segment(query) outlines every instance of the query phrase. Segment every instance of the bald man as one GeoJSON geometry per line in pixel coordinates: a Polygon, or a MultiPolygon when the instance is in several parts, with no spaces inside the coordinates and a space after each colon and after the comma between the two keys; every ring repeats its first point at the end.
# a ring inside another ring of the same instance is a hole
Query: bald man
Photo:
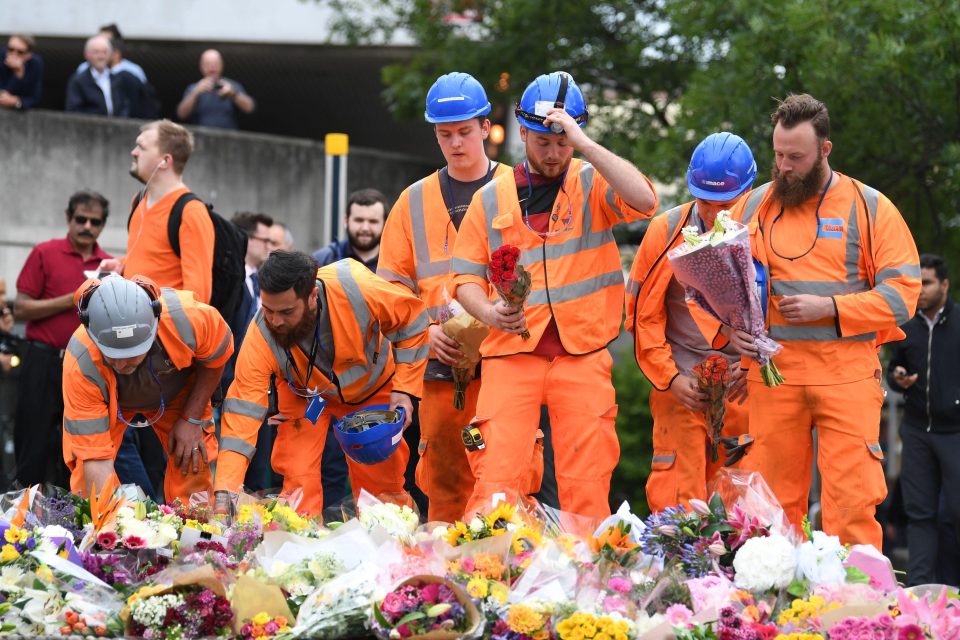
{"type": "Polygon", "coordinates": [[[84,56],[89,66],[73,74],[68,82],[65,110],[69,111],[119,117],[142,117],[143,85],[136,77],[126,71],[118,71],[111,73],[109,62],[114,51],[109,37],[99,34],[87,40],[84,49],[84,56]]]}
{"type": "Polygon", "coordinates": [[[177,108],[177,115],[183,121],[203,126],[230,129],[237,129],[237,110],[249,114],[255,110],[255,102],[246,92],[239,82],[223,77],[224,62],[220,52],[214,49],[207,49],[201,56],[199,66],[203,79],[188,86],[177,108]]]}

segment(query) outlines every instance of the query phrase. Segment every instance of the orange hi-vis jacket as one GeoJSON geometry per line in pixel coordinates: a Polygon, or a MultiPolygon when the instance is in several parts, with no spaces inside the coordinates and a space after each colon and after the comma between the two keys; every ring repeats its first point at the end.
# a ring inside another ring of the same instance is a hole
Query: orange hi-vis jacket
{"type": "MultiPolygon", "coordinates": [[[[780,222],[774,223],[781,209],[772,189],[764,189],[763,197],[742,199],[732,211],[750,219],[751,250],[767,271],[768,302],[767,321],[769,335],[785,347],[774,359],[787,384],[814,385],[846,383],[873,377],[880,368],[877,352],[878,345],[905,337],[899,327],[913,315],[921,288],[918,252],[908,227],[894,204],[876,189],[834,171],[839,181],[827,191],[819,210],[820,228],[813,230],[815,200],[788,209],[780,222]],[[837,317],[801,324],[789,324],[778,311],[778,302],[783,296],[802,294],[832,297],[837,317]],[[808,255],[798,257],[810,247],[808,255]]],[[[748,380],[760,381],[758,365],[752,362],[748,380]]]]}
{"type": "Polygon", "coordinates": [[[249,461],[256,449],[257,434],[268,409],[268,391],[271,375],[276,375],[278,388],[292,376],[291,384],[319,389],[321,395],[333,398],[343,404],[361,407],[384,386],[392,381],[392,390],[420,398],[429,351],[426,329],[430,325],[423,303],[411,293],[378,277],[356,260],[344,259],[321,268],[316,273],[322,304],[328,309],[330,326],[320,328],[320,335],[331,334],[333,345],[320,345],[333,350],[333,381],[315,367],[309,381],[298,380],[295,371],[305,374],[308,369],[308,357],[300,348],[289,351],[296,366],[289,365],[286,351],[272,338],[261,310],[254,316],[238,355],[235,378],[223,404],[220,452],[215,482],[216,490],[236,491],[242,484],[249,461]]]}
{"type": "MultiPolygon", "coordinates": [[[[387,280],[402,284],[419,296],[426,306],[431,322],[440,322],[439,312],[448,303],[443,288],[448,287],[448,294],[452,299],[452,293],[449,289],[450,271],[450,257],[453,251],[458,232],[451,219],[444,201],[438,171],[409,186],[400,196],[388,216],[381,243],[376,274],[387,280]]],[[[510,166],[498,163],[494,173],[495,178],[513,170],[510,166]]]]}
{"type": "MultiPolygon", "coordinates": [[[[115,452],[112,433],[127,427],[118,420],[118,399],[116,375],[113,369],[103,361],[102,354],[89,337],[85,327],[80,326],[73,335],[66,349],[63,368],[63,396],[64,400],[63,443],[64,459],[71,471],[83,460],[113,459],[115,452]]],[[[192,292],[162,288],[161,293],[162,307],[157,336],[174,367],[181,370],[197,365],[211,369],[221,368],[233,353],[233,335],[217,309],[196,301],[192,292]]]]}
{"type": "MultiPolygon", "coordinates": [[[[672,356],[672,351],[666,336],[667,318],[666,299],[673,272],[666,253],[683,243],[682,229],[689,224],[696,200],[673,208],[656,216],[648,226],[632,266],[626,286],[625,304],[626,308],[625,328],[634,335],[635,355],[639,367],[656,389],[663,391],[669,388],[674,378],[680,373],[672,356]]],[[[692,321],[697,325],[707,344],[717,351],[728,343],[720,333],[721,323],[691,301],[687,306],[692,321]]]]}
{"type": "Polygon", "coordinates": [[[611,230],[615,224],[651,217],[656,210],[657,203],[647,212],[636,211],[622,199],[592,165],[579,159],[572,159],[553,209],[548,232],[557,234],[543,237],[527,227],[512,170],[489,183],[475,194],[461,227],[451,265],[454,275],[454,287],[468,283],[479,284],[495,298],[495,294],[487,279],[487,267],[492,252],[504,245],[515,245],[521,252],[520,262],[531,275],[531,290],[524,309],[530,340],[493,329],[482,345],[481,354],[486,357],[532,352],[538,344],[551,319],[555,319],[563,347],[570,355],[581,355],[603,348],[618,335],[623,306],[624,279],[618,249],[611,230]]]}

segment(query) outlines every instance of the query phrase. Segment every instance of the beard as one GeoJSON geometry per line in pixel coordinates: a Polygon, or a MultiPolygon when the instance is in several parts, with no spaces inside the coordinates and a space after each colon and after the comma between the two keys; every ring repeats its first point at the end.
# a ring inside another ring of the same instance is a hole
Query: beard
{"type": "Polygon", "coordinates": [[[379,245],[380,241],[380,237],[374,234],[362,236],[352,233],[348,230],[347,234],[349,242],[354,249],[361,251],[368,251],[379,245]]]}
{"type": "Polygon", "coordinates": [[[543,177],[550,179],[559,178],[568,167],[570,163],[569,157],[566,162],[562,162],[559,164],[549,165],[541,164],[538,159],[533,158],[528,155],[527,160],[532,170],[543,177]]]}
{"type": "Polygon", "coordinates": [[[784,207],[790,207],[799,205],[816,195],[820,191],[823,178],[825,174],[822,160],[823,156],[822,151],[818,150],[817,158],[812,168],[806,174],[798,176],[792,172],[789,177],[781,173],[774,162],[772,166],[771,173],[774,184],[774,195],[780,200],[784,207]]]}
{"type": "Polygon", "coordinates": [[[270,334],[280,347],[286,350],[290,350],[295,346],[305,341],[314,333],[317,316],[317,310],[311,310],[307,305],[300,321],[292,328],[283,332],[277,332],[268,322],[267,327],[270,334]]]}

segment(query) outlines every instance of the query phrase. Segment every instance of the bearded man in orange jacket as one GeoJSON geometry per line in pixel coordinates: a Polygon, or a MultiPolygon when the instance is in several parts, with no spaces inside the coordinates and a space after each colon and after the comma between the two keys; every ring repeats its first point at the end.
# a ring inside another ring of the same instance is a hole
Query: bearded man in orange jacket
{"type": "Polygon", "coordinates": [[[612,229],[615,224],[652,216],[658,202],[651,183],[630,163],[597,144],[581,130],[588,117],[583,94],[568,73],[556,72],[539,76],[525,90],[516,110],[526,151],[525,161],[480,189],[473,198],[458,235],[452,262],[457,298],[470,313],[493,328],[481,347],[483,376],[474,422],[486,445],[468,455],[477,481],[467,511],[485,510],[495,495],[514,502],[522,493],[526,470],[534,449],[541,404],[549,409],[561,509],[597,518],[608,515],[609,480],[620,456],[615,424],[617,408],[611,377],[612,358],[605,347],[617,336],[623,307],[623,273],[612,229]],[[516,309],[493,297],[486,273],[492,252],[507,244],[520,249],[520,261],[532,276],[531,290],[524,309],[516,309]],[[577,149],[586,161],[571,157],[577,149]],[[520,336],[529,330],[529,340],[520,336]]]}
{"type": "MultiPolygon", "coordinates": [[[[832,147],[827,106],[811,96],[805,94],[786,97],[773,114],[774,182],[757,189],[733,209],[734,215],[749,219],[753,255],[765,271],[768,290],[767,320],[769,335],[784,346],[775,361],[785,381],[778,387],[765,387],[755,361],[747,374],[750,399],[749,437],[741,439],[741,446],[750,446],[742,467],[760,471],[797,528],[807,511],[813,457],[812,428],[817,427],[817,461],[822,480],[823,530],[847,543],[867,543],[881,549],[882,531],[875,519],[875,508],[887,495],[878,436],[883,395],[878,346],[904,337],[899,327],[913,315],[920,290],[919,257],[911,233],[896,207],[879,191],[832,169],[828,161],[832,147]]],[[[726,328],[724,332],[743,356],[756,356],[757,349],[749,335],[726,328]]]]}
{"type": "Polygon", "coordinates": [[[634,334],[636,360],[641,370],[651,383],[650,406],[654,422],[651,472],[646,485],[647,503],[654,513],[694,498],[706,500],[707,483],[724,462],[722,455],[715,462],[710,454],[711,434],[704,412],[708,407],[708,396],[699,389],[693,370],[696,365],[714,354],[727,359],[730,383],[724,402],[723,437],[734,438],[747,431],[746,382],[745,371],[740,368],[740,358],[729,344],[720,349],[713,347],[720,325],[694,304],[686,301],[684,288],[676,280],[666,253],[683,242],[682,228],[696,225],[702,233],[712,228],[717,214],[732,207],[752,186],[757,170],[751,150],[743,139],[729,131],[709,135],[694,150],[687,173],[687,187],[696,200],[678,206],[653,219],[647,229],[633,263],[626,293],[626,329],[634,334]],[[703,334],[702,327],[709,327],[707,336],[703,334]]]}
{"type": "MultiPolygon", "coordinates": [[[[299,510],[319,515],[323,502],[320,463],[332,414],[341,417],[370,405],[389,405],[390,409],[405,409],[405,429],[411,422],[415,403],[420,398],[429,349],[426,331],[429,322],[422,302],[407,290],[384,281],[354,259],[341,260],[319,269],[311,257],[300,252],[274,251],[258,270],[262,306],[251,323],[237,358],[235,377],[224,402],[220,457],[215,480],[215,511],[220,514],[230,511],[230,493],[240,492],[249,461],[255,452],[258,430],[268,410],[268,393],[271,377],[275,377],[281,421],[271,458],[272,468],[284,477],[284,492],[303,491],[299,510]]],[[[389,494],[400,502],[410,502],[402,487],[409,451],[401,437],[397,448],[385,459],[375,464],[360,464],[349,458],[347,462],[355,497],[362,488],[375,495],[389,494]]]]}

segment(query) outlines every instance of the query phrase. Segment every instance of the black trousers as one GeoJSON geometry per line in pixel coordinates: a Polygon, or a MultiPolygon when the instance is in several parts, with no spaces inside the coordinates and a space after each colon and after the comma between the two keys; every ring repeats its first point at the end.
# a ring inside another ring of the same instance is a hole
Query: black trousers
{"type": "Polygon", "coordinates": [[[16,479],[25,487],[34,484],[48,482],[69,489],[69,472],[63,460],[62,437],[63,404],[62,391],[62,358],[60,350],[38,342],[27,342],[22,361],[18,387],[18,396],[14,432],[16,479]]]}
{"type": "Polygon", "coordinates": [[[956,563],[956,556],[952,553],[960,543],[960,433],[926,433],[926,425],[918,426],[904,422],[900,431],[903,446],[901,479],[904,507],[908,520],[907,539],[909,554],[907,582],[910,586],[956,580],[955,566],[943,566],[956,563]]]}

